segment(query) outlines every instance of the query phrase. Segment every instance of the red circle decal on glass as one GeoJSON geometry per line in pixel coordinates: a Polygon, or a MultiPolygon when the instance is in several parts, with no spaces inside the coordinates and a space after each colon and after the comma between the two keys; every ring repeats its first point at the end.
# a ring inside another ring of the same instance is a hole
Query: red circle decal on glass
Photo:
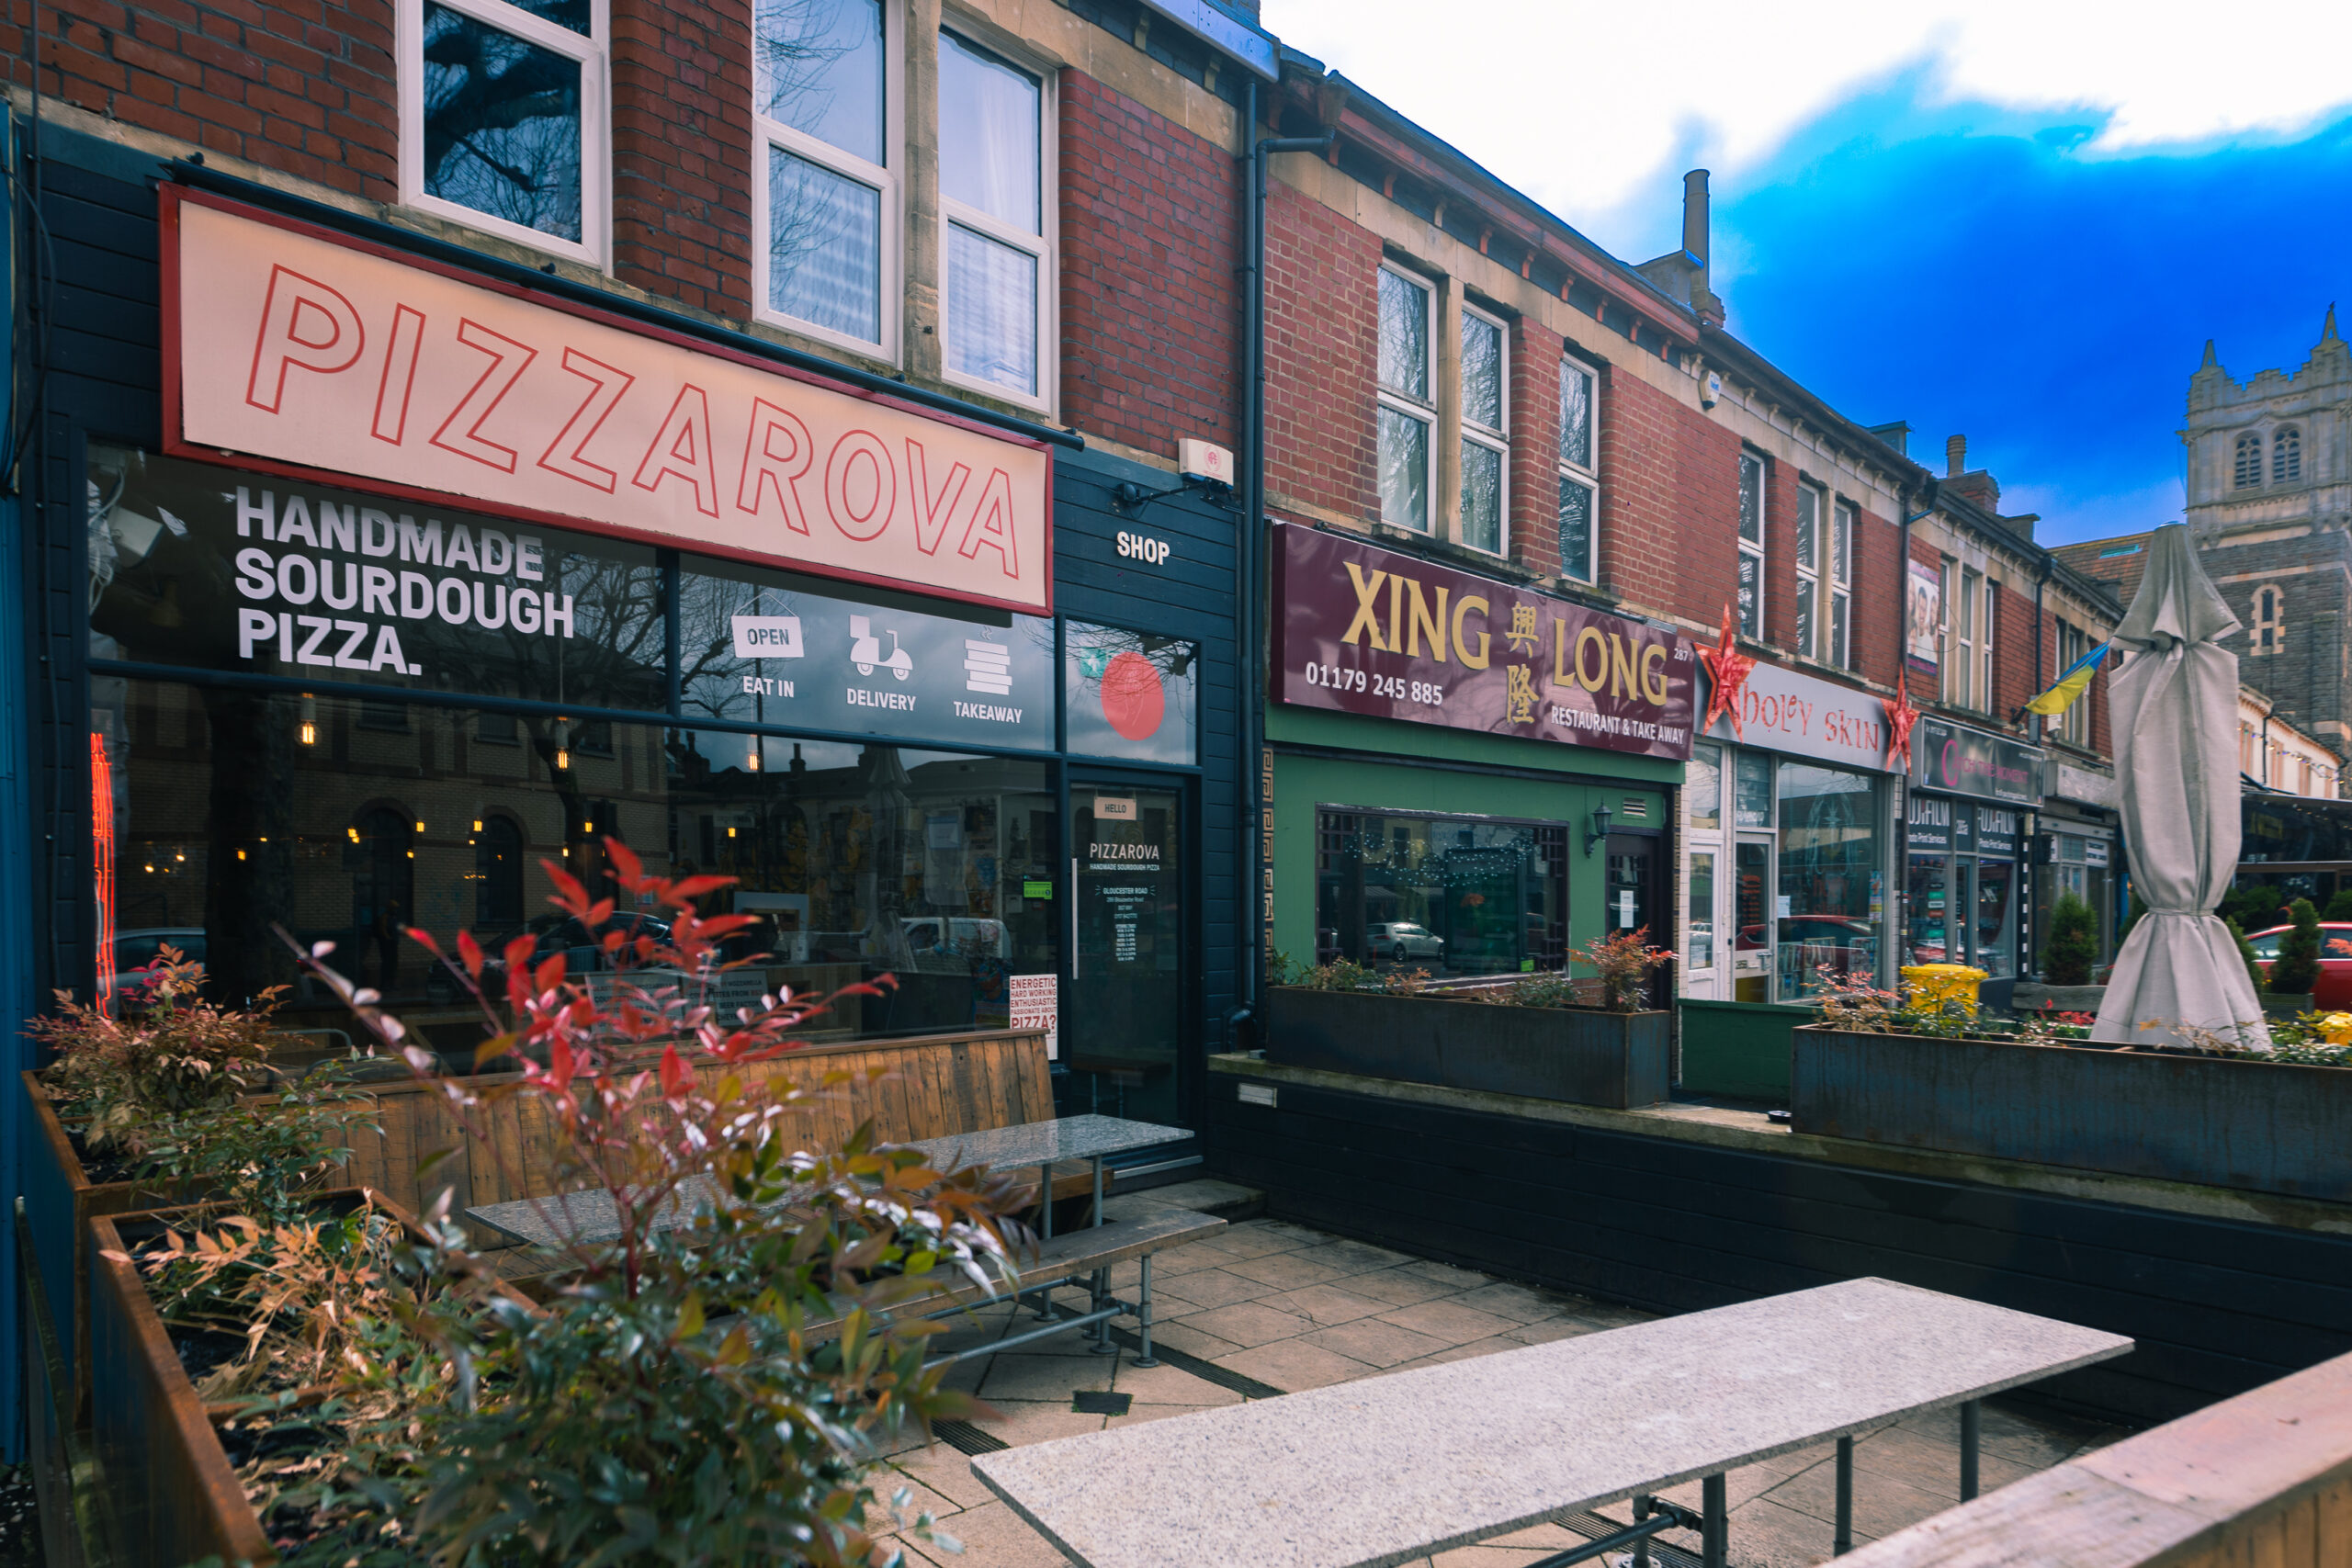
{"type": "Polygon", "coordinates": [[[1100,682],[1103,713],[1114,730],[1125,739],[1140,740],[1155,733],[1162,722],[1167,701],[1158,669],[1142,654],[1130,650],[1118,653],[1105,668],[1100,682]]]}

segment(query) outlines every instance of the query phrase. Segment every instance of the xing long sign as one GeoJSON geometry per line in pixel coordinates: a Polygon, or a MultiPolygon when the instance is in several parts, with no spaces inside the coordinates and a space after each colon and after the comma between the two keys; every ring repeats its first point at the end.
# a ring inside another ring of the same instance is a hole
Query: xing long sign
{"type": "Polygon", "coordinates": [[[1688,758],[1691,742],[1694,659],[1687,641],[1646,624],[1462,572],[1331,533],[1285,524],[1276,529],[1276,696],[1290,704],[1672,759],[1688,758]]]}
{"type": "Polygon", "coordinates": [[[791,372],[779,366],[168,185],[164,188],[166,443],[170,451],[316,478],[345,477],[417,501],[466,498],[481,509],[530,521],[581,524],[644,540],[1034,613],[1050,612],[1050,457],[1044,445],[791,372]]]}

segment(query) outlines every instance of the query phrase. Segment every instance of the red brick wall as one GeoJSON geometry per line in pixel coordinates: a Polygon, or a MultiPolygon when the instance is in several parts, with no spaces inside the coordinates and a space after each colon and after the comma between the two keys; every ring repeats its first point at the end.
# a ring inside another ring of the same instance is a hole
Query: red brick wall
{"type": "MultiPolygon", "coordinates": [[[[41,11],[42,91],[96,113],[371,199],[393,200],[398,190],[392,10],[390,5],[318,0],[205,0],[199,5],[182,0],[63,0],[41,11]]],[[[31,80],[21,14],[12,8],[0,37],[15,83],[31,80]]]]}
{"type": "Polygon", "coordinates": [[[1267,479],[1269,492],[1368,521],[1379,517],[1375,416],[1378,239],[1277,179],[1269,186],[1266,267],[1267,479]]]}
{"type": "Polygon", "coordinates": [[[1737,591],[1738,461],[1742,445],[1735,432],[1678,403],[1673,404],[1676,465],[1673,504],[1684,521],[1677,530],[1647,542],[1630,540],[1625,592],[1636,604],[1663,604],[1675,613],[1712,628],[1720,626],[1726,605],[1736,608],[1737,591]]]}
{"type": "Polygon", "coordinates": [[[1510,406],[1507,415],[1510,433],[1509,536],[1512,558],[1523,567],[1548,578],[1559,574],[1558,500],[1559,367],[1565,344],[1562,337],[1541,323],[1521,318],[1511,323],[1510,406]]]}
{"type": "Polygon", "coordinates": [[[613,264],[620,280],[695,308],[739,319],[751,310],[751,247],[750,11],[743,5],[696,0],[614,0],[611,10],[613,124],[613,264]]]}
{"type": "Polygon", "coordinates": [[[1238,447],[1238,175],[1231,153],[1091,78],[1066,70],[1060,75],[1061,316],[1064,419],[1081,430],[1170,457],[1181,436],[1238,447]]]}
{"type": "Polygon", "coordinates": [[[1802,478],[1795,467],[1780,459],[1768,457],[1766,464],[1765,523],[1766,547],[1766,600],[1764,622],[1768,642],[1792,652],[1796,649],[1795,565],[1796,488],[1802,478]]]}
{"type": "Polygon", "coordinates": [[[1854,662],[1861,675],[1892,687],[1895,683],[1903,659],[1904,620],[1906,600],[1902,580],[1901,533],[1896,523],[1858,508],[1852,558],[1850,632],[1854,662]]]}

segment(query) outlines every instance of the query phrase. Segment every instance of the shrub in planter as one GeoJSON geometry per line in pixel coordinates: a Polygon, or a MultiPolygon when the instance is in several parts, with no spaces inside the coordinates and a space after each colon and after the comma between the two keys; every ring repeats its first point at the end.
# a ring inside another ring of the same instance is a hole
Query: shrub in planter
{"type": "Polygon", "coordinates": [[[2289,907],[2291,929],[2281,936],[2278,956],[2273,962],[2267,989],[2284,995],[2307,997],[2314,990],[2319,977],[2322,945],[2319,918],[2311,899],[2296,898],[2289,907]]]}
{"type": "MultiPolygon", "coordinates": [[[[698,1061],[748,1068],[782,1052],[823,1003],[776,996],[725,1020],[702,1000],[723,970],[718,944],[748,921],[695,909],[726,878],[646,878],[625,844],[606,840],[620,891],[676,913],[668,942],[606,931],[605,953],[679,976],[677,986],[622,988],[603,1002],[555,956],[533,967],[527,938],[507,953],[502,998],[481,997],[486,955],[464,934],[448,964],[482,1005],[489,1051],[515,1051],[532,1066],[501,1086],[442,1077],[375,997],[329,969],[330,943],[303,959],[375,1036],[442,1092],[469,1137],[493,1145],[492,1115],[520,1113],[550,1128],[559,1190],[593,1192],[611,1223],[583,1230],[573,1204],[548,1204],[559,1235],[533,1303],[504,1291],[444,1213],[426,1215],[427,1242],[390,1258],[369,1245],[346,1248],[332,1268],[307,1231],[255,1224],[158,1249],[151,1263],[167,1304],[198,1301],[180,1282],[188,1277],[248,1314],[257,1350],[237,1365],[253,1404],[235,1432],[251,1456],[239,1472],[289,1562],[712,1564],[773,1561],[844,1567],[874,1559],[868,1470],[894,1438],[939,1416],[978,1408],[922,1365],[924,1344],[943,1325],[899,1321],[888,1309],[947,1270],[992,1286],[1007,1279],[1013,1183],[978,1169],[933,1172],[913,1150],[876,1148],[867,1128],[828,1155],[794,1147],[781,1129],[801,1089],[695,1071],[698,1061]],[[268,1469],[289,1423],[334,1429],[295,1469],[268,1469]],[[803,1333],[812,1320],[841,1316],[839,1336],[811,1347],[803,1333]],[[301,1343],[299,1355],[267,1354],[282,1325],[301,1343]]],[[[549,863],[562,909],[603,931],[615,908],[549,863]]]]}
{"type": "Polygon", "coordinates": [[[2329,922],[2352,922],[2352,887],[2342,887],[2332,896],[2323,913],[2323,920],[2329,922]]]}
{"type": "Polygon", "coordinates": [[[2269,977],[2265,972],[2244,931],[2233,918],[2223,917],[2223,923],[2230,935],[2257,996],[2269,987],[2269,977]]]}
{"type": "Polygon", "coordinates": [[[2088,903],[2071,892],[2061,893],[2052,908],[2050,940],[2045,961],[2045,980],[2052,986],[2076,987],[2091,984],[2091,970],[2097,959],[2097,915],[2088,903]]]}

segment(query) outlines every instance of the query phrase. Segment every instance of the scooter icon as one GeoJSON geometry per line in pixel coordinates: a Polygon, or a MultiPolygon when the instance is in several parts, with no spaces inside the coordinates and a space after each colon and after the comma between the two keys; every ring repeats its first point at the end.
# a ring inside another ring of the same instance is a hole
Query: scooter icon
{"type": "Polygon", "coordinates": [[[870,616],[850,616],[849,626],[853,639],[851,660],[861,675],[872,675],[876,663],[889,670],[895,678],[902,682],[910,677],[912,668],[911,657],[900,647],[896,630],[886,628],[884,634],[891,640],[891,651],[888,659],[882,656],[879,639],[872,632],[870,616]]]}

